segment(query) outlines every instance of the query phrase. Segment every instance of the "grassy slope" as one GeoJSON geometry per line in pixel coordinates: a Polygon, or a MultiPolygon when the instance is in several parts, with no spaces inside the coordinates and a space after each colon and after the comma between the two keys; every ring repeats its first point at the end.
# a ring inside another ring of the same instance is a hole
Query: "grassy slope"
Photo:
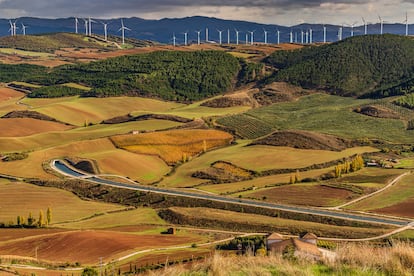
{"type": "Polygon", "coordinates": [[[26,219],[30,211],[36,219],[41,209],[45,213],[49,206],[52,210],[52,222],[55,222],[80,219],[91,216],[98,213],[122,209],[123,207],[118,205],[103,203],[88,201],[84,201],[69,192],[54,188],[45,188],[23,183],[11,182],[0,179],[0,208],[2,211],[0,214],[0,221],[8,223],[11,220],[15,222],[18,215],[23,215],[26,219]]]}
{"type": "MultiPolygon", "coordinates": [[[[205,180],[192,178],[191,174],[198,170],[207,169],[214,161],[222,160],[232,162],[246,169],[256,170],[260,171],[269,169],[284,168],[296,168],[305,167],[317,163],[321,163],[364,152],[375,151],[373,148],[365,147],[349,149],[342,152],[320,151],[304,150],[289,148],[285,148],[265,146],[254,146],[244,147],[251,141],[245,140],[236,145],[208,152],[199,157],[195,158],[189,162],[180,166],[173,175],[164,179],[161,184],[172,186],[190,186],[205,182],[205,180]],[[314,155],[311,155],[316,158],[316,161],[311,158],[307,159],[306,155],[310,153],[314,155]]],[[[284,183],[289,182],[289,176],[287,176],[284,183]]]]}
{"type": "Polygon", "coordinates": [[[383,192],[377,195],[350,206],[349,209],[366,211],[380,209],[380,208],[389,207],[397,204],[414,200],[414,187],[413,183],[414,179],[414,175],[410,175],[405,177],[395,185],[383,192]]]}
{"type": "Polygon", "coordinates": [[[380,139],[399,143],[412,143],[414,139],[411,131],[407,131],[403,122],[399,120],[374,118],[353,112],[353,109],[362,105],[373,102],[369,100],[359,100],[323,94],[317,94],[308,96],[302,98],[296,102],[277,104],[252,110],[244,114],[218,120],[218,122],[235,129],[242,134],[243,134],[247,126],[238,124],[238,116],[253,118],[256,125],[262,123],[267,132],[274,130],[294,129],[307,130],[330,134],[348,138],[367,138],[380,139]]]}
{"type": "Polygon", "coordinates": [[[106,228],[127,226],[134,225],[164,225],[165,223],[157,214],[155,210],[150,208],[139,208],[139,209],[108,214],[105,214],[84,220],[76,222],[62,223],[56,226],[65,228],[74,229],[93,229],[106,228]]]}

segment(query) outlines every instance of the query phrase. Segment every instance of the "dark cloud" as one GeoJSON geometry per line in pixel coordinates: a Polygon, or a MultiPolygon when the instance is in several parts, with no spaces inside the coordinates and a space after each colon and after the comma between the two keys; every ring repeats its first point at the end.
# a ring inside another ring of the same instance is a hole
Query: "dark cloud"
{"type": "Polygon", "coordinates": [[[196,13],[198,6],[233,7],[254,8],[274,8],[283,9],[308,8],[317,7],[324,3],[339,4],[364,4],[373,0],[332,0],[328,1],[322,0],[298,0],[294,1],[288,0],[179,0],[175,1],[165,0],[73,0],[34,0],[30,1],[24,0],[0,0],[0,13],[4,18],[7,12],[13,12],[28,16],[36,16],[57,17],[77,15],[106,16],[113,14],[127,13],[129,14],[134,13],[138,16],[142,13],[158,12],[191,7],[196,13]]]}

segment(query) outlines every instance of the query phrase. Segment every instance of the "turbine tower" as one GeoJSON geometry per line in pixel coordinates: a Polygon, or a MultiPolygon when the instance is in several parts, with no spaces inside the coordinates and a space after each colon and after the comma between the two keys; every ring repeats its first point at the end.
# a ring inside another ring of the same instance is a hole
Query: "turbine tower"
{"type": "Polygon", "coordinates": [[[209,31],[207,27],[205,33],[206,39],[207,44],[209,41],[209,31]]]}
{"type": "Polygon", "coordinates": [[[362,19],[364,26],[364,34],[367,35],[368,33],[368,31],[367,26],[368,28],[366,20],[365,20],[363,16],[362,19]]]}
{"type": "Polygon", "coordinates": [[[124,24],[123,19],[121,19],[121,27],[118,31],[118,32],[121,31],[122,33],[122,43],[124,46],[125,42],[125,30],[127,30],[131,31],[131,29],[127,28],[124,24]]]}
{"type": "Polygon", "coordinates": [[[93,35],[92,34],[92,23],[96,23],[96,21],[92,20],[90,16],[88,19],[89,29],[89,36],[93,35]]]}
{"type": "Polygon", "coordinates": [[[9,32],[10,30],[10,35],[13,36],[14,36],[14,31],[13,24],[11,20],[9,20],[10,27],[9,32]]]}
{"type": "Polygon", "coordinates": [[[267,44],[268,32],[268,30],[267,32],[264,28],[264,44],[267,44]]]}
{"type": "Polygon", "coordinates": [[[184,45],[187,46],[188,44],[188,32],[184,32],[184,45]]]}
{"type": "Polygon", "coordinates": [[[84,20],[85,30],[85,35],[88,36],[88,20],[84,19],[82,20],[84,20]]]}
{"type": "Polygon", "coordinates": [[[15,37],[17,35],[17,31],[18,27],[16,26],[17,20],[14,22],[13,23],[13,31],[15,37]]]}
{"type": "Polygon", "coordinates": [[[250,39],[251,37],[251,45],[255,44],[254,43],[254,32],[256,31],[249,31],[249,32],[251,36],[250,39]]]}
{"type": "Polygon", "coordinates": [[[351,37],[355,36],[354,35],[354,28],[357,23],[358,22],[355,22],[350,25],[351,29],[351,37]]]}
{"type": "Polygon", "coordinates": [[[408,18],[408,14],[406,11],[405,18],[405,22],[404,20],[405,26],[405,35],[408,36],[409,34],[409,29],[408,18]]]}
{"type": "Polygon", "coordinates": [[[197,45],[200,45],[200,35],[201,31],[195,31],[197,34],[197,45]]]}
{"type": "Polygon", "coordinates": [[[248,32],[247,30],[245,37],[246,40],[245,41],[246,46],[248,43],[248,32]]]}
{"type": "Polygon", "coordinates": [[[277,30],[277,43],[279,46],[280,42],[280,30],[277,30]]]}
{"type": "Polygon", "coordinates": [[[378,15],[379,20],[380,24],[380,33],[382,36],[383,32],[383,24],[384,22],[380,15],[378,15]]]}
{"type": "Polygon", "coordinates": [[[78,34],[78,27],[79,21],[77,17],[75,17],[75,33],[78,34]]]}
{"type": "Polygon", "coordinates": [[[305,41],[307,45],[309,42],[309,33],[307,30],[305,33],[305,41]]]}
{"type": "Polygon", "coordinates": [[[222,32],[224,31],[220,30],[217,30],[219,34],[219,45],[222,45],[222,32]]]}
{"type": "Polygon", "coordinates": [[[173,46],[176,47],[176,37],[174,32],[173,35],[173,46]]]}
{"type": "Polygon", "coordinates": [[[301,30],[301,44],[304,44],[304,32],[305,31],[301,30]]]}
{"type": "Polygon", "coordinates": [[[107,41],[107,25],[109,24],[102,22],[101,23],[104,27],[104,33],[105,41],[107,41]]]}
{"type": "Polygon", "coordinates": [[[293,32],[291,29],[290,34],[290,42],[292,45],[293,41],[293,32]]]}
{"type": "Polygon", "coordinates": [[[325,25],[323,25],[323,42],[326,43],[326,37],[327,29],[325,25]]]}
{"type": "Polygon", "coordinates": [[[26,30],[27,26],[25,26],[22,22],[21,26],[22,24],[22,33],[24,37],[26,34],[26,30]]]}
{"type": "Polygon", "coordinates": [[[227,44],[230,44],[230,31],[228,28],[227,33],[227,44]]]}
{"type": "Polygon", "coordinates": [[[343,26],[340,26],[338,30],[338,40],[341,41],[342,39],[343,30],[343,26]]]}
{"type": "Polygon", "coordinates": [[[239,45],[239,34],[241,32],[236,29],[235,30],[236,36],[236,45],[239,45]]]}

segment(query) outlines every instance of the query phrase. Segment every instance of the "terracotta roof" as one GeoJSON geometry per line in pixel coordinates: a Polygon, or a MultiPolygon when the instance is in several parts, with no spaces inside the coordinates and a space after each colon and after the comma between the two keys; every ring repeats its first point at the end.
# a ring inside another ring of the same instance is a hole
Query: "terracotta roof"
{"type": "Polygon", "coordinates": [[[311,233],[309,233],[309,232],[301,236],[302,239],[317,239],[317,236],[315,234],[311,233]]]}
{"type": "Polygon", "coordinates": [[[321,256],[321,252],[319,251],[317,245],[305,242],[304,242],[296,238],[290,238],[290,239],[282,241],[282,242],[270,244],[268,249],[271,251],[282,252],[284,251],[286,247],[290,245],[294,246],[295,249],[301,252],[302,252],[316,256],[321,256]]]}
{"type": "Polygon", "coordinates": [[[283,236],[281,234],[277,233],[273,233],[266,238],[269,240],[283,240],[283,236]]]}

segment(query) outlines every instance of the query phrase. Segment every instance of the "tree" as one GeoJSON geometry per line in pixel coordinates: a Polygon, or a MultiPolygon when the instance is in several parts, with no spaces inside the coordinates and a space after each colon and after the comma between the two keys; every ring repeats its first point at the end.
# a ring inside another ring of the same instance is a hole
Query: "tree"
{"type": "Polygon", "coordinates": [[[98,271],[97,271],[94,269],[89,267],[85,267],[87,268],[83,269],[81,276],[98,276],[98,271]]]}
{"type": "Polygon", "coordinates": [[[299,175],[299,170],[296,170],[295,177],[294,181],[296,182],[294,183],[299,183],[300,182],[299,175]]]}
{"type": "Polygon", "coordinates": [[[51,223],[52,217],[52,211],[50,207],[48,207],[47,210],[46,217],[46,221],[48,225],[51,223]]]}
{"type": "Polygon", "coordinates": [[[44,226],[45,222],[44,219],[44,215],[42,210],[39,211],[38,227],[40,227],[44,226]]]}
{"type": "Polygon", "coordinates": [[[30,211],[28,217],[27,222],[28,226],[33,226],[36,220],[33,216],[31,212],[30,211]]]}
{"type": "Polygon", "coordinates": [[[17,217],[17,221],[16,221],[18,226],[19,226],[23,223],[21,221],[21,217],[19,214],[17,217]]]}

